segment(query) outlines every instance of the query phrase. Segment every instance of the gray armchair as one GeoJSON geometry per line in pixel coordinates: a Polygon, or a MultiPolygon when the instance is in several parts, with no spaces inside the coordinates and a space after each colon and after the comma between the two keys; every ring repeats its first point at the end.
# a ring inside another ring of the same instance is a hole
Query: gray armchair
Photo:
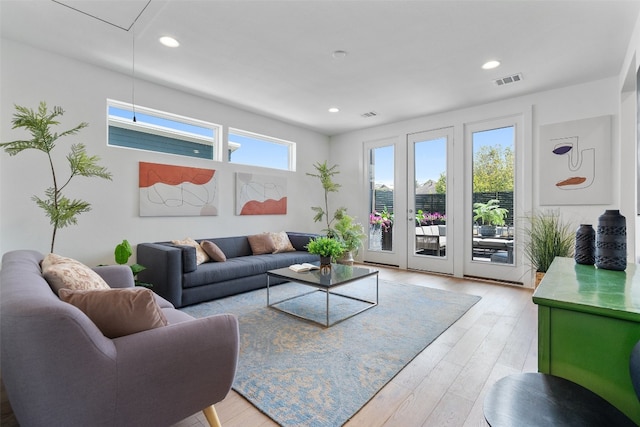
{"type": "MultiPolygon", "coordinates": [[[[63,425],[76,426],[168,426],[203,409],[211,425],[219,425],[213,404],[224,399],[231,387],[236,371],[239,335],[237,319],[231,314],[195,319],[175,309],[166,300],[156,297],[169,325],[112,339],[107,338],[82,311],[58,298],[42,275],[39,263],[44,257],[36,251],[14,251],[4,254],[0,274],[0,337],[1,375],[14,413],[21,426],[63,425]]],[[[107,266],[94,269],[113,287],[133,287],[133,278],[128,266],[107,266]]]]}

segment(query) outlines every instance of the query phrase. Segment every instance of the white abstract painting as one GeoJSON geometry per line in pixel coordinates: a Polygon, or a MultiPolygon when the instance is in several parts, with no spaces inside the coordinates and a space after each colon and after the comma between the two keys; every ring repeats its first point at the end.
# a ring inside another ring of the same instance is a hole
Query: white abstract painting
{"type": "Polygon", "coordinates": [[[236,215],[264,215],[287,214],[287,185],[285,177],[245,173],[236,173],[236,215]]]}
{"type": "Polygon", "coordinates": [[[213,216],[218,215],[218,195],[216,170],[141,162],[140,162],[139,171],[140,216],[213,216]]]}
{"type": "Polygon", "coordinates": [[[540,126],[539,187],[539,200],[541,205],[594,205],[611,203],[611,115],[540,126]]]}

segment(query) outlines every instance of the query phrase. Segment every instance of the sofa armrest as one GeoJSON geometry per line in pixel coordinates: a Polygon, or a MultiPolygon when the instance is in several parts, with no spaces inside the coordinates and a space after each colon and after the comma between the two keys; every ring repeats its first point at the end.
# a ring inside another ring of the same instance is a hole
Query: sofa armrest
{"type": "Polygon", "coordinates": [[[129,265],[106,265],[104,266],[98,266],[93,268],[94,271],[103,278],[108,285],[113,288],[124,288],[133,287],[135,284],[133,274],[129,265]]]}
{"type": "Polygon", "coordinates": [[[139,281],[150,283],[153,291],[170,302],[176,307],[182,307],[182,274],[183,270],[182,261],[182,250],[177,246],[153,243],[141,243],[137,245],[137,262],[147,268],[138,274],[139,281]]]}
{"type": "Polygon", "coordinates": [[[113,340],[117,350],[119,401],[119,416],[133,426],[137,419],[142,426],[149,421],[145,418],[150,413],[170,424],[178,421],[175,414],[192,414],[224,399],[231,387],[235,376],[239,347],[238,320],[234,315],[224,314],[179,323],[119,338],[113,340]]]}

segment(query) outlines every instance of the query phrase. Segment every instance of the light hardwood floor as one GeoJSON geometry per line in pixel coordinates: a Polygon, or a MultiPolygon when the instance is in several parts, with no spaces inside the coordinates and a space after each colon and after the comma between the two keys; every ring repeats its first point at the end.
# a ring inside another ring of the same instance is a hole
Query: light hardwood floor
{"type": "MultiPolygon", "coordinates": [[[[422,352],[382,389],[344,427],[365,427],[462,426],[486,426],[482,412],[483,398],[490,386],[505,375],[525,371],[537,371],[537,307],[532,301],[532,290],[519,287],[375,266],[380,270],[380,279],[425,286],[482,296],[481,300],[422,352]]],[[[215,405],[223,427],[265,427],[278,425],[232,390],[225,400],[215,405]]],[[[173,427],[207,426],[204,416],[200,412],[184,420],[173,427]]]]}

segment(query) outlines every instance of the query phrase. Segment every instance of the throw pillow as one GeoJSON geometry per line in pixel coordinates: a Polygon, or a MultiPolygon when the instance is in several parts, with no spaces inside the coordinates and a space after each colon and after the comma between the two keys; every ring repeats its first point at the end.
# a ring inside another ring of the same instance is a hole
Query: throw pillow
{"type": "Polygon", "coordinates": [[[211,260],[218,262],[226,262],[226,256],[222,250],[214,243],[210,241],[201,241],[201,246],[203,250],[207,253],[211,260]]]}
{"type": "Polygon", "coordinates": [[[65,257],[59,257],[54,256],[45,263],[43,259],[44,270],[43,268],[43,276],[53,290],[58,294],[60,289],[64,288],[78,290],[94,290],[101,289],[106,290],[111,289],[101,276],[87,266],[75,260],[67,258],[66,261],[59,259],[65,257]]]}
{"type": "Polygon", "coordinates": [[[261,233],[263,234],[252,235],[248,236],[248,240],[252,250],[253,255],[270,254],[274,252],[275,248],[273,241],[269,233],[261,233]]]}
{"type": "Polygon", "coordinates": [[[209,257],[199,244],[193,239],[189,237],[181,240],[172,240],[172,244],[179,245],[192,246],[196,248],[196,260],[197,266],[205,262],[209,261],[209,257]]]}
{"type": "Polygon", "coordinates": [[[41,267],[42,271],[43,271],[53,265],[66,263],[83,264],[74,259],[66,257],[61,256],[53,253],[49,253],[41,262],[41,267]]]}
{"type": "Polygon", "coordinates": [[[291,243],[288,236],[286,232],[282,231],[277,233],[272,232],[270,235],[275,247],[274,253],[288,252],[295,251],[295,249],[291,243]]]}
{"type": "Polygon", "coordinates": [[[155,299],[153,292],[147,288],[135,287],[104,290],[79,290],[61,289],[59,294],[61,300],[77,307],[87,315],[106,337],[115,338],[167,325],[167,320],[155,299]]]}

